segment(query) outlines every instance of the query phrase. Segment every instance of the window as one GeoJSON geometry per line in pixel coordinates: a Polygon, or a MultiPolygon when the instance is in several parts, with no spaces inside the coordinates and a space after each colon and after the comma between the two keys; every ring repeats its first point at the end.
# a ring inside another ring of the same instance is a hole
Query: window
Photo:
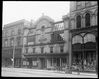
{"type": "Polygon", "coordinates": [[[54,26],[58,29],[56,30],[63,30],[64,29],[64,25],[63,22],[61,23],[56,24],[56,26],[54,26]]]}
{"type": "Polygon", "coordinates": [[[44,31],[45,27],[44,25],[41,27],[41,31],[44,31]]]}
{"type": "Polygon", "coordinates": [[[5,33],[5,37],[9,36],[8,35],[8,31],[6,29],[5,33]]]}
{"type": "Polygon", "coordinates": [[[85,18],[85,26],[88,27],[90,26],[90,14],[88,13],[86,13],[85,18]]]}
{"type": "Polygon", "coordinates": [[[77,28],[81,28],[81,16],[79,14],[76,18],[76,26],[77,28]]]}
{"type": "Polygon", "coordinates": [[[5,47],[9,46],[8,45],[8,40],[6,38],[5,43],[5,47]]]}
{"type": "Polygon", "coordinates": [[[33,29],[29,29],[28,35],[32,35],[34,32],[34,30],[33,29]]]}
{"type": "Polygon", "coordinates": [[[81,7],[82,4],[82,1],[77,1],[76,4],[76,9],[81,9],[82,5],[81,7]]]}
{"type": "Polygon", "coordinates": [[[28,53],[28,48],[26,48],[26,53],[28,53]]]}
{"type": "Polygon", "coordinates": [[[17,37],[17,44],[18,46],[21,45],[21,37],[17,37]]]}
{"type": "Polygon", "coordinates": [[[28,40],[27,38],[28,42],[34,42],[35,40],[35,36],[28,36],[28,40]]]}
{"type": "Polygon", "coordinates": [[[63,53],[64,52],[64,48],[63,47],[65,46],[60,46],[60,52],[63,53]]]}
{"type": "Polygon", "coordinates": [[[10,46],[13,46],[14,44],[14,38],[11,38],[10,41],[10,46]]]}
{"type": "Polygon", "coordinates": [[[53,53],[53,47],[50,47],[50,53],[53,53]]]}
{"type": "Polygon", "coordinates": [[[61,39],[59,34],[57,34],[57,40],[60,41],[60,39],[61,39]]]}
{"type": "Polygon", "coordinates": [[[33,48],[33,53],[35,53],[35,48],[33,48]]]}
{"type": "Polygon", "coordinates": [[[45,52],[44,51],[44,47],[41,47],[41,53],[45,52]]]}
{"type": "Polygon", "coordinates": [[[60,34],[57,34],[57,39],[56,39],[59,43],[59,41],[63,41],[63,39],[60,34]]]}
{"type": "Polygon", "coordinates": [[[11,31],[11,36],[15,35],[14,34],[14,30],[11,31]]]}
{"type": "Polygon", "coordinates": [[[22,34],[21,33],[21,29],[18,29],[18,35],[22,34]]]}

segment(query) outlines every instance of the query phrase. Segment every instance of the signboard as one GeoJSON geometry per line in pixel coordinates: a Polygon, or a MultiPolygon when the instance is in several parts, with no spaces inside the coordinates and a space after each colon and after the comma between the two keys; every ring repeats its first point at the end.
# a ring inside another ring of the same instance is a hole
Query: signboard
{"type": "Polygon", "coordinates": [[[37,61],[32,61],[32,65],[34,66],[37,66],[37,61]]]}

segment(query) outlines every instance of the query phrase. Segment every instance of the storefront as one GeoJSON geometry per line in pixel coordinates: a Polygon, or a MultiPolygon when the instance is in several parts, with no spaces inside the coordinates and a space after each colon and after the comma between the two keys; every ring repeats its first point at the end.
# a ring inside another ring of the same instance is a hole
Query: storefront
{"type": "Polygon", "coordinates": [[[22,54],[22,49],[21,48],[17,48],[15,49],[14,58],[14,67],[21,67],[21,61],[22,57],[21,52],[22,54]]]}
{"type": "Polygon", "coordinates": [[[6,49],[2,49],[2,66],[7,67],[13,66],[12,65],[12,57],[13,53],[12,49],[4,48],[6,49]]]}
{"type": "Polygon", "coordinates": [[[66,68],[65,67],[68,63],[68,54],[66,53],[62,53],[64,54],[43,54],[29,55],[25,55],[26,59],[24,62],[24,65],[27,65],[27,68],[34,68],[43,69],[47,69],[52,70],[50,69],[54,69],[58,70],[56,69],[61,68],[62,71],[62,68],[66,68]],[[29,62],[28,63],[28,64],[25,63],[29,62]]]}
{"type": "MultiPolygon", "coordinates": [[[[85,49],[81,49],[83,50],[79,49],[79,51],[75,50],[77,51],[73,51],[73,54],[72,57],[73,55],[72,64],[76,69],[79,64],[79,66],[81,71],[95,71],[96,61],[96,56],[95,43],[91,43],[92,45],[91,47],[90,43],[88,44],[87,42],[87,44],[89,48],[90,49],[86,48],[86,43],[85,45],[84,43],[85,49]],[[93,47],[92,48],[92,46],[93,46],[93,47]]],[[[77,46],[78,48],[79,46],[80,45],[77,46]]],[[[75,47],[76,45],[77,45],[76,43],[75,47]]],[[[82,44],[82,46],[83,46],[83,45],[82,44]]]]}
{"type": "Polygon", "coordinates": [[[97,53],[96,46],[96,37],[97,31],[96,27],[91,27],[93,28],[81,29],[72,31],[72,70],[77,70],[77,67],[80,71],[84,72],[83,71],[91,72],[95,72],[96,71],[95,67],[96,69],[96,51],[97,53]]]}

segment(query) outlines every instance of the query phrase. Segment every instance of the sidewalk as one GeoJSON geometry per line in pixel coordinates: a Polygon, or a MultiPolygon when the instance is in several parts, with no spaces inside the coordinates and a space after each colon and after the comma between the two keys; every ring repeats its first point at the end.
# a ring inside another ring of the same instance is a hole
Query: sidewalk
{"type": "Polygon", "coordinates": [[[32,76],[39,77],[37,76],[41,77],[45,76],[43,77],[67,77],[72,78],[70,77],[75,78],[73,77],[80,78],[97,78],[97,75],[94,73],[95,74],[91,73],[92,74],[88,73],[80,73],[79,76],[77,72],[72,72],[72,74],[65,73],[64,71],[48,70],[35,69],[21,68],[2,68],[3,73],[5,76],[8,75],[13,75],[11,76],[15,75],[19,76],[20,74],[20,76],[29,77],[34,77],[32,76]]]}
{"type": "MultiPolygon", "coordinates": [[[[9,69],[14,70],[20,71],[17,69],[19,69],[25,72],[31,72],[34,71],[43,72],[47,73],[45,72],[51,73],[55,73],[64,74],[68,74],[70,73],[66,73],[63,71],[51,70],[36,69],[32,69],[24,68],[4,68],[5,70],[8,69],[6,70],[11,70],[9,69]]],[[[80,72],[80,74],[77,73],[79,72],[72,72],[71,76],[72,75],[76,75],[89,76],[97,76],[96,73],[92,73],[80,72]]],[[[3,69],[3,68],[2,68],[2,69],[3,69]]]]}

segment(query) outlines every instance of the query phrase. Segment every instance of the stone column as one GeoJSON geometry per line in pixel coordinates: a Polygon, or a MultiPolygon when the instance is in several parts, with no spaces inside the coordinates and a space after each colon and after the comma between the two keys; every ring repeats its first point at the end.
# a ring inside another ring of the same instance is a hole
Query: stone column
{"type": "Polygon", "coordinates": [[[68,62],[69,66],[69,70],[71,74],[71,72],[72,60],[72,36],[70,31],[69,34],[69,45],[68,43],[69,49],[68,47],[69,53],[69,64],[68,62]]]}

